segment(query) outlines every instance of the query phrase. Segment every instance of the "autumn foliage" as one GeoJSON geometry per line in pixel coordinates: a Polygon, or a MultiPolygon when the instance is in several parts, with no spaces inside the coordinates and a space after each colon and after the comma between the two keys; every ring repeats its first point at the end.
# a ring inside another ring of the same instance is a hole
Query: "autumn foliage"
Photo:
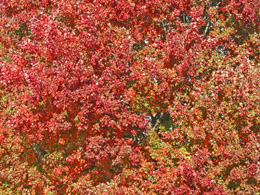
{"type": "Polygon", "coordinates": [[[37,0],[0,0],[0,194],[141,194],[172,194],[176,195],[189,194],[251,194],[259,195],[260,187],[260,33],[260,0],[254,0],[37,0]]]}

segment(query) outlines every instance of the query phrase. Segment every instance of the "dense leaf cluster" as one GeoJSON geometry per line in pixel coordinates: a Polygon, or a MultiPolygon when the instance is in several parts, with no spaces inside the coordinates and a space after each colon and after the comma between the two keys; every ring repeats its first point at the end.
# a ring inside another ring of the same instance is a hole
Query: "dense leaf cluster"
{"type": "Polygon", "coordinates": [[[0,194],[179,194],[259,194],[260,172],[260,66],[260,0],[52,0],[1,0],[0,6],[0,194]]]}

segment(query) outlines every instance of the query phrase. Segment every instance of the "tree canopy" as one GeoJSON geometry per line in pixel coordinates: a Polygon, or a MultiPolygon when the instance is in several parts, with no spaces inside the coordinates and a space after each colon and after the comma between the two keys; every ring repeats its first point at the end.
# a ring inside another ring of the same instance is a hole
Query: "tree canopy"
{"type": "Polygon", "coordinates": [[[260,0],[48,0],[0,0],[0,190],[1,194],[172,194],[177,195],[188,194],[259,194],[260,170],[260,58],[260,0]]]}

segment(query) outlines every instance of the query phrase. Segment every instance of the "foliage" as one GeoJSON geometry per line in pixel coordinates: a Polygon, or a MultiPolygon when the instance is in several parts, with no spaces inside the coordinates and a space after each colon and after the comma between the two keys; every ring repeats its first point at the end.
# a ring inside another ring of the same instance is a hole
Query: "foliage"
{"type": "Polygon", "coordinates": [[[123,0],[1,0],[0,5],[0,109],[0,194],[253,194],[259,194],[260,170],[259,156],[260,152],[260,90],[260,38],[259,34],[260,18],[260,2],[256,0],[123,0]]]}

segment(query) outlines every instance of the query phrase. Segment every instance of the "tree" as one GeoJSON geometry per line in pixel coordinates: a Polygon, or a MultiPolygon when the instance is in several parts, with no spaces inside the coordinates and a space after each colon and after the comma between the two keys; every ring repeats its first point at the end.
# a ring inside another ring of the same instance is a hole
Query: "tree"
{"type": "Polygon", "coordinates": [[[259,156],[260,103],[259,44],[260,4],[258,0],[189,0],[181,1],[169,0],[165,1],[123,0],[116,1],[100,0],[49,0],[31,1],[3,0],[1,4],[0,59],[1,114],[0,191],[6,194],[171,194],[257,194],[259,190],[260,171],[259,156]]]}

